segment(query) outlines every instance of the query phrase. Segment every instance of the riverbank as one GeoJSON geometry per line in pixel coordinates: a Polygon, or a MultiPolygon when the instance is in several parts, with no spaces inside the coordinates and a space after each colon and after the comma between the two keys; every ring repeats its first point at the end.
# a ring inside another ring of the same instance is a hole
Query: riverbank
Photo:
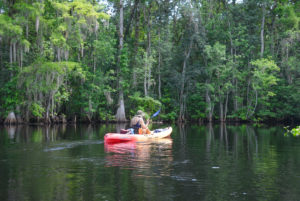
{"type": "MultiPolygon", "coordinates": [[[[296,125],[300,123],[300,121],[298,120],[293,119],[283,120],[268,120],[264,121],[240,120],[235,120],[237,119],[231,120],[229,118],[229,120],[221,122],[222,121],[215,120],[210,122],[206,120],[197,121],[191,120],[193,121],[188,121],[182,122],[171,120],[157,120],[151,121],[151,123],[158,124],[172,123],[179,124],[189,124],[204,125],[212,123],[213,124],[218,124],[223,123],[231,125],[252,124],[279,125],[277,124],[286,125],[296,125]]],[[[84,124],[113,124],[126,123],[130,123],[130,121],[128,120],[119,122],[115,120],[105,120],[107,121],[99,120],[90,121],[84,120],[79,120],[75,121],[69,120],[60,120],[44,122],[42,121],[38,122],[34,121],[30,122],[26,122],[23,120],[19,121],[17,120],[11,123],[5,122],[5,119],[0,119],[0,125],[35,125],[39,126],[58,125],[63,125],[84,124]]]]}

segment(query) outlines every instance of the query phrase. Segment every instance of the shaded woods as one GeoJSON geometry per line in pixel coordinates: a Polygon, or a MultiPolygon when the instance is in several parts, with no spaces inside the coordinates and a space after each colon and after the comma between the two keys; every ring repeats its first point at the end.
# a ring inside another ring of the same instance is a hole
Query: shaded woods
{"type": "Polygon", "coordinates": [[[146,111],[149,115],[161,108],[160,121],[223,121],[290,121],[299,120],[300,58],[299,51],[300,34],[299,30],[300,20],[300,1],[270,0],[219,1],[211,0],[181,1],[141,0],[111,0],[104,2],[93,0],[75,0],[71,1],[59,0],[17,0],[9,1],[5,0],[0,2],[0,120],[7,123],[36,122],[48,123],[87,121],[127,121],[139,109],[146,111]]]}

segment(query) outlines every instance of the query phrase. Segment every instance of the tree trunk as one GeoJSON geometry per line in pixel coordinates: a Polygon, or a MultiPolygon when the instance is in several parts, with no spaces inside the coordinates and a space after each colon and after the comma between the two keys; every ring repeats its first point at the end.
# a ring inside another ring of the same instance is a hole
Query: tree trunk
{"type": "Polygon", "coordinates": [[[262,16],[261,31],[260,35],[261,39],[261,48],[260,57],[263,58],[264,50],[264,34],[265,18],[265,4],[263,4],[262,11],[262,16]]]}
{"type": "Polygon", "coordinates": [[[148,96],[148,92],[147,88],[148,90],[147,85],[147,64],[145,65],[144,76],[144,95],[147,96],[148,96]]]}
{"type": "Polygon", "coordinates": [[[85,56],[84,55],[84,45],[82,43],[81,48],[81,57],[85,56]]]}
{"type": "Polygon", "coordinates": [[[275,53],[275,18],[276,18],[274,15],[272,22],[272,30],[271,34],[272,32],[271,39],[271,54],[274,59],[275,53]]]}
{"type": "Polygon", "coordinates": [[[224,122],[226,122],[227,116],[228,106],[229,92],[227,92],[226,97],[225,105],[224,114],[224,122]]]}
{"type": "Polygon", "coordinates": [[[27,21],[26,24],[26,39],[28,39],[29,33],[29,29],[28,16],[26,20],[27,21]]]}
{"type": "Polygon", "coordinates": [[[286,66],[286,72],[287,80],[290,86],[292,83],[292,75],[290,71],[290,65],[288,64],[289,56],[289,43],[287,40],[285,46],[286,46],[285,49],[286,53],[285,51],[285,56],[283,56],[283,59],[286,66]]]}
{"type": "MultiPolygon", "coordinates": [[[[207,104],[206,110],[208,111],[207,118],[209,122],[212,122],[213,113],[214,107],[212,102],[210,96],[208,88],[206,88],[206,106],[207,104]]],[[[208,82],[209,81],[206,81],[206,85],[208,82]]]]}
{"type": "Polygon", "coordinates": [[[220,85],[219,88],[219,108],[220,106],[219,111],[220,109],[219,114],[220,122],[224,122],[224,111],[223,98],[221,97],[220,90],[220,85]]]}
{"type": "Polygon", "coordinates": [[[29,114],[29,103],[26,108],[25,117],[25,122],[29,123],[27,122],[29,122],[29,117],[30,119],[29,114]]]}
{"type": "Polygon", "coordinates": [[[251,116],[254,114],[257,106],[258,100],[258,93],[256,89],[255,92],[255,103],[253,111],[251,116]]]}
{"type": "Polygon", "coordinates": [[[10,112],[6,118],[4,122],[4,124],[10,124],[8,125],[13,124],[17,123],[16,117],[14,112],[10,112]]]}
{"type": "Polygon", "coordinates": [[[150,15],[149,11],[147,16],[146,10],[146,6],[144,6],[144,11],[145,21],[147,24],[147,42],[146,55],[144,73],[144,95],[147,96],[148,96],[149,83],[149,79],[151,79],[147,77],[149,77],[150,67],[150,62],[149,62],[151,51],[150,34],[150,24],[149,20],[150,16],[148,15],[150,15]]]}
{"type": "Polygon", "coordinates": [[[119,97],[118,106],[116,117],[117,122],[124,122],[126,121],[124,101],[123,92],[123,91],[122,89],[119,93],[119,97]]]}
{"type": "Polygon", "coordinates": [[[125,30],[124,39],[126,40],[127,37],[129,33],[130,29],[130,27],[132,20],[138,9],[139,4],[139,0],[134,0],[134,6],[133,6],[131,11],[130,13],[129,22],[128,22],[126,27],[125,30]]]}
{"type": "Polygon", "coordinates": [[[16,115],[16,119],[18,124],[23,123],[23,120],[20,114],[20,105],[16,105],[16,110],[17,114],[16,115]]]}
{"type": "Polygon", "coordinates": [[[3,45],[1,44],[2,40],[1,36],[0,39],[0,70],[3,65],[3,56],[2,47],[4,46],[4,42],[3,45]]]}
{"type": "Polygon", "coordinates": [[[231,31],[231,25],[229,20],[228,19],[229,32],[230,46],[230,51],[232,59],[233,59],[233,43],[231,31]]]}
{"type": "Polygon", "coordinates": [[[21,50],[20,53],[20,67],[22,71],[23,63],[23,50],[21,50]]]}
{"type": "Polygon", "coordinates": [[[79,63],[81,61],[80,56],[80,49],[77,54],[77,59],[79,63]]]}
{"type": "Polygon", "coordinates": [[[248,118],[249,110],[250,104],[251,106],[251,101],[249,99],[250,88],[251,80],[250,79],[248,80],[247,91],[246,98],[247,102],[247,106],[246,104],[247,109],[246,118],[248,118]]]}
{"type": "Polygon", "coordinates": [[[47,125],[48,124],[51,122],[50,119],[50,114],[51,100],[51,96],[49,96],[48,102],[46,110],[46,116],[44,121],[47,125]]]}
{"type": "Polygon", "coordinates": [[[151,69],[152,65],[151,56],[151,6],[152,8],[151,3],[148,9],[147,24],[147,49],[148,67],[147,90],[149,91],[151,83],[151,69]]]}
{"type": "Polygon", "coordinates": [[[161,30],[159,25],[158,35],[159,39],[158,55],[158,91],[159,99],[161,99],[161,49],[160,45],[161,41],[161,30]]]}
{"type": "Polygon", "coordinates": [[[10,64],[14,63],[13,62],[13,44],[11,40],[10,42],[10,64]]]}
{"type": "Polygon", "coordinates": [[[122,122],[126,121],[125,112],[125,108],[123,90],[121,84],[122,78],[120,74],[121,74],[121,69],[120,59],[123,47],[123,36],[124,38],[123,29],[123,23],[124,19],[123,14],[123,2],[122,0],[118,1],[120,2],[119,15],[120,15],[119,20],[119,48],[117,62],[118,81],[119,94],[118,107],[116,115],[116,121],[118,122],[122,122]]]}
{"type": "Polygon", "coordinates": [[[94,53],[92,57],[93,59],[93,72],[95,76],[96,66],[96,59],[94,53]]]}
{"type": "Polygon", "coordinates": [[[61,51],[59,47],[57,49],[57,59],[60,63],[61,59],[61,51]]]}
{"type": "Polygon", "coordinates": [[[90,123],[92,122],[92,111],[91,113],[92,109],[92,104],[91,97],[89,97],[89,111],[87,112],[87,116],[90,123]]]}
{"type": "MultiPolygon", "coordinates": [[[[135,36],[134,51],[134,55],[137,55],[138,53],[138,49],[139,43],[138,45],[139,39],[139,31],[140,15],[139,8],[137,8],[136,16],[135,31],[135,36]]],[[[133,87],[135,88],[137,85],[136,70],[137,60],[135,56],[133,59],[133,87]]]]}
{"type": "Polygon", "coordinates": [[[37,35],[38,33],[40,20],[38,15],[36,18],[36,24],[35,25],[37,35]]]}
{"type": "Polygon", "coordinates": [[[224,122],[224,107],[223,102],[221,102],[219,103],[220,107],[220,115],[219,113],[220,117],[220,122],[224,122]]]}
{"type": "Polygon", "coordinates": [[[253,89],[255,93],[255,102],[254,107],[252,111],[250,109],[252,108],[250,108],[252,104],[252,101],[250,101],[249,105],[248,103],[247,116],[246,114],[247,119],[251,117],[253,115],[254,115],[258,102],[258,91],[255,89],[253,89]]]}
{"type": "Polygon", "coordinates": [[[238,86],[237,88],[238,82],[236,78],[234,79],[235,89],[233,90],[234,92],[233,97],[234,105],[233,103],[234,107],[234,111],[237,112],[239,108],[238,103],[238,86]]]}
{"type": "Polygon", "coordinates": [[[16,62],[17,60],[17,53],[16,46],[16,42],[14,42],[13,45],[13,62],[16,62]]]}
{"type": "Polygon", "coordinates": [[[185,51],[185,56],[183,64],[182,72],[181,75],[182,75],[181,80],[180,97],[180,107],[179,122],[184,122],[185,118],[185,111],[184,107],[185,103],[185,84],[185,80],[187,64],[188,60],[190,56],[193,43],[193,38],[191,38],[189,44],[189,45],[185,51]]]}

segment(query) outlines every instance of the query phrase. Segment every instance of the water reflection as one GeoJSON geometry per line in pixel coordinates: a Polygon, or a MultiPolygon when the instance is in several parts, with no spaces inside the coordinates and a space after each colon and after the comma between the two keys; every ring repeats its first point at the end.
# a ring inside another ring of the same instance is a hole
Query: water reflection
{"type": "Polygon", "coordinates": [[[173,126],[173,132],[170,138],[139,143],[103,144],[104,133],[117,131],[123,126],[105,124],[100,126],[90,125],[75,125],[43,127],[29,126],[20,126],[0,127],[0,200],[132,200],[258,200],[297,200],[300,196],[299,190],[300,186],[300,138],[284,137],[282,129],[275,127],[254,127],[250,125],[235,126],[226,124],[212,125],[183,125],[173,126]]]}
{"type": "Polygon", "coordinates": [[[13,139],[15,136],[16,128],[18,127],[14,126],[6,126],[5,128],[7,132],[10,139],[13,139]]]}
{"type": "Polygon", "coordinates": [[[253,154],[258,154],[258,140],[257,135],[253,127],[248,125],[236,126],[228,126],[223,123],[216,126],[217,125],[208,124],[206,127],[206,149],[207,153],[214,151],[217,147],[219,152],[222,152],[227,154],[232,153],[237,158],[242,150],[242,152],[246,151],[249,159],[251,158],[253,154]]]}
{"type": "Polygon", "coordinates": [[[155,163],[159,162],[161,167],[165,167],[163,168],[167,170],[173,160],[172,151],[172,144],[173,142],[171,138],[165,138],[163,139],[159,139],[143,142],[135,142],[117,143],[111,144],[105,143],[104,145],[106,154],[106,163],[107,167],[114,166],[118,166],[124,168],[130,168],[149,169],[153,166],[158,165],[155,163]]]}
{"type": "Polygon", "coordinates": [[[14,126],[16,125],[10,126],[6,126],[0,127],[0,134],[5,135],[10,139],[10,142],[18,143],[45,142],[56,142],[67,139],[71,140],[82,139],[92,140],[100,138],[103,139],[104,134],[108,132],[116,130],[117,125],[105,124],[99,126],[91,125],[78,125],[74,124],[68,125],[63,124],[61,125],[56,125],[48,126],[50,125],[40,126],[30,126],[22,125],[14,126]]]}

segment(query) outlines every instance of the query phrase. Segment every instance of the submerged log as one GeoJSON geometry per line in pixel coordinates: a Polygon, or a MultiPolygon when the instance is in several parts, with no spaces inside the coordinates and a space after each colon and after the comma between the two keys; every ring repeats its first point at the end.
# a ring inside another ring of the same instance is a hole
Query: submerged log
{"type": "Polygon", "coordinates": [[[16,124],[17,122],[17,120],[14,112],[10,112],[6,118],[4,122],[4,124],[10,124],[8,125],[12,124],[16,124]]]}

